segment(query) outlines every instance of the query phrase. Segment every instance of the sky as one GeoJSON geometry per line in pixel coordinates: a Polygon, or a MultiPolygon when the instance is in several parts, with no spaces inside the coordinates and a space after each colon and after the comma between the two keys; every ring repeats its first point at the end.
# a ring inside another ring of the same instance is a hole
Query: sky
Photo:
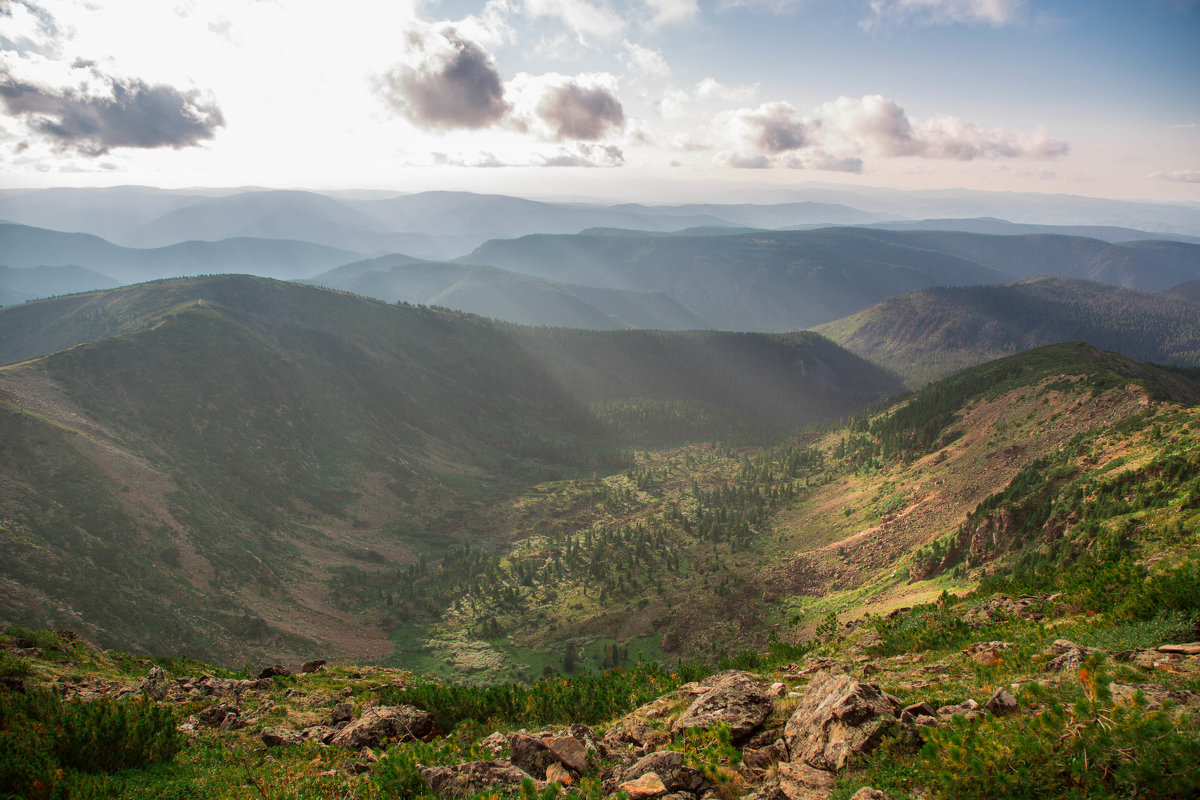
{"type": "Polygon", "coordinates": [[[644,202],[767,198],[808,182],[902,188],[961,188],[1200,202],[1200,0],[444,0],[0,0],[0,187],[121,185],[474,190],[543,197],[597,197],[644,202]]]}

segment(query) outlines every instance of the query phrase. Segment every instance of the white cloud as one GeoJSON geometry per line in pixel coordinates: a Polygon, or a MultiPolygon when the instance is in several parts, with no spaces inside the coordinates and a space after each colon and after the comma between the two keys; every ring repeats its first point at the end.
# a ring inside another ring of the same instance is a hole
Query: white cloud
{"type": "Polygon", "coordinates": [[[1200,183],[1200,170],[1192,169],[1162,172],[1155,172],[1148,175],[1149,178],[1176,182],[1195,183],[1200,183]]]}
{"type": "Polygon", "coordinates": [[[644,0],[653,13],[650,23],[651,27],[658,27],[669,24],[685,23],[699,15],[699,9],[697,0],[644,0]]]}
{"type": "Polygon", "coordinates": [[[1019,13],[1025,4],[1025,0],[870,0],[870,16],[862,23],[864,28],[870,29],[890,21],[906,22],[912,21],[918,24],[933,25],[962,24],[986,24],[998,27],[1011,24],[1017,20],[1019,13]]]}
{"type": "Polygon", "coordinates": [[[706,77],[696,84],[695,90],[698,97],[703,99],[718,100],[725,102],[740,103],[750,102],[758,93],[760,85],[757,83],[738,86],[726,86],[711,77],[706,77]]]}
{"type": "Polygon", "coordinates": [[[717,159],[732,166],[774,166],[861,171],[864,158],[913,158],[961,160],[1012,158],[1051,159],[1067,154],[1068,144],[1051,138],[1043,128],[1022,132],[985,128],[950,115],[923,120],[912,120],[900,105],[877,94],[860,98],[843,97],[818,107],[813,114],[803,116],[787,102],[776,102],[725,113],[717,119],[731,144],[717,159]]]}
{"type": "Polygon", "coordinates": [[[662,56],[660,51],[650,49],[631,42],[625,42],[625,51],[622,60],[629,71],[639,77],[666,79],[670,74],[670,67],[662,56]]]}
{"type": "Polygon", "coordinates": [[[583,0],[524,0],[524,12],[532,18],[556,18],[574,32],[581,43],[588,44],[596,40],[611,40],[620,34],[626,27],[626,22],[609,8],[591,4],[583,0]]]}

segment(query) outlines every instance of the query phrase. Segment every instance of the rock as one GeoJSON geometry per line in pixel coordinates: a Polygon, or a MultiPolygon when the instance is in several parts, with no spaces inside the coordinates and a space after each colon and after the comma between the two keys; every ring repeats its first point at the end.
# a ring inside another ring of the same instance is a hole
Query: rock
{"type": "Polygon", "coordinates": [[[927,716],[932,717],[936,716],[936,711],[926,700],[904,707],[903,713],[915,718],[923,716],[927,716]]]}
{"type": "Polygon", "coordinates": [[[983,706],[984,711],[998,716],[1014,713],[1020,709],[1016,698],[1007,690],[1002,688],[997,690],[987,702],[983,706]]]}
{"type": "Polygon", "coordinates": [[[676,733],[691,728],[724,723],[729,725],[734,744],[744,741],[769,717],[773,705],[763,681],[748,673],[741,671],[727,671],[711,676],[700,685],[709,689],[696,698],[674,725],[676,733]]]}
{"type": "Polygon", "coordinates": [[[678,635],[673,632],[665,632],[661,640],[660,647],[664,652],[669,653],[676,652],[680,646],[680,641],[678,635]]]}
{"type": "Polygon", "coordinates": [[[602,739],[604,743],[613,747],[618,747],[624,743],[630,743],[643,747],[656,748],[666,744],[670,741],[670,735],[665,731],[648,723],[645,719],[637,717],[634,713],[620,720],[606,731],[602,739]]]}
{"type": "Polygon", "coordinates": [[[861,683],[847,675],[832,676],[826,673],[818,673],[810,682],[803,700],[785,726],[785,739],[792,762],[801,761],[818,769],[834,771],[841,769],[855,756],[871,752],[888,733],[912,733],[912,725],[900,719],[901,709],[899,701],[883,692],[877,685],[861,683]]]}
{"type": "Polygon", "coordinates": [[[353,705],[349,703],[340,703],[335,705],[331,712],[331,725],[336,727],[342,725],[350,723],[353,719],[353,705]]]}
{"type": "Polygon", "coordinates": [[[291,675],[291,671],[279,664],[276,664],[265,668],[256,676],[259,680],[271,678],[278,676],[285,677],[291,675]]]}
{"type": "Polygon", "coordinates": [[[661,797],[667,793],[667,788],[657,773],[649,772],[634,780],[626,781],[618,785],[619,790],[625,792],[630,800],[650,800],[661,797]]]}
{"type": "Polygon", "coordinates": [[[776,727],[774,728],[761,730],[748,739],[744,744],[745,747],[757,749],[768,747],[783,737],[783,727],[776,727]]]}
{"type": "Polygon", "coordinates": [[[1058,639],[1054,641],[1048,649],[1043,651],[1043,655],[1048,655],[1053,657],[1044,667],[1045,672],[1077,671],[1088,656],[1094,653],[1103,652],[1095,648],[1085,648],[1067,640],[1058,639]]]}
{"type": "Polygon", "coordinates": [[[238,721],[241,711],[237,706],[226,703],[220,703],[204,709],[198,713],[199,720],[210,727],[228,730],[236,729],[233,723],[238,721]]]}
{"type": "Polygon", "coordinates": [[[867,786],[863,786],[852,796],[850,800],[889,800],[888,796],[883,792],[867,786]]]}
{"type": "Polygon", "coordinates": [[[835,779],[832,773],[812,767],[802,762],[780,762],[778,772],[778,789],[784,800],[823,800],[833,791],[835,779]]]}
{"type": "Polygon", "coordinates": [[[496,731],[491,734],[480,742],[480,745],[498,756],[505,756],[509,751],[509,737],[500,732],[496,731]]]}
{"type": "Polygon", "coordinates": [[[939,718],[947,718],[956,715],[963,715],[969,719],[973,719],[979,715],[979,705],[974,699],[968,699],[958,704],[944,706],[937,709],[937,714],[939,718]]]}
{"type": "Polygon", "coordinates": [[[305,739],[301,731],[275,726],[277,727],[266,727],[260,732],[260,737],[264,744],[269,747],[295,745],[301,744],[305,739]]]}
{"type": "Polygon", "coordinates": [[[462,796],[494,789],[514,790],[519,788],[524,780],[532,778],[536,791],[541,792],[545,790],[545,782],[534,779],[530,775],[507,761],[496,760],[471,762],[448,766],[430,767],[418,766],[420,773],[433,792],[439,796],[462,796]]]}
{"type": "Polygon", "coordinates": [[[511,735],[509,739],[510,759],[514,765],[533,776],[539,778],[544,778],[548,766],[556,761],[541,739],[530,736],[524,733],[519,732],[511,735]]]}
{"type": "Polygon", "coordinates": [[[684,765],[684,756],[682,752],[674,751],[657,751],[644,756],[622,774],[622,781],[633,781],[649,773],[654,773],[662,780],[670,780],[674,773],[684,765]]]}
{"type": "Polygon", "coordinates": [[[754,769],[764,769],[777,762],[786,761],[788,756],[786,746],[781,739],[765,747],[759,748],[752,748],[748,747],[742,752],[743,763],[754,769]]]}
{"type": "Polygon", "coordinates": [[[432,731],[432,717],[426,712],[410,705],[374,707],[364,710],[360,718],[342,729],[330,740],[330,744],[355,750],[365,747],[378,747],[385,741],[407,741],[426,738],[432,731]]]}
{"type": "MultiPolygon", "coordinates": [[[[305,740],[319,741],[324,744],[329,742],[338,731],[333,727],[322,725],[315,725],[304,728],[300,733],[305,740]]],[[[367,750],[370,748],[361,748],[367,750]]]]}
{"type": "Polygon", "coordinates": [[[1190,656],[1195,656],[1200,655],[1200,642],[1182,644],[1171,644],[1163,645],[1157,648],[1158,652],[1163,653],[1190,656]]]}
{"type": "Polygon", "coordinates": [[[305,674],[309,674],[317,672],[325,668],[327,661],[323,659],[315,659],[303,663],[300,672],[305,674]]]}
{"type": "Polygon", "coordinates": [[[584,745],[576,739],[570,736],[562,736],[544,739],[543,744],[557,762],[578,773],[586,772],[587,766],[587,752],[584,745]]]}
{"type": "Polygon", "coordinates": [[[773,698],[779,698],[784,696],[787,692],[785,683],[780,682],[776,682],[771,684],[768,690],[768,695],[773,698]]]}
{"type": "Polygon", "coordinates": [[[561,763],[552,763],[546,770],[546,780],[548,783],[553,782],[565,787],[573,784],[574,779],[570,772],[561,763]]]}
{"type": "Polygon", "coordinates": [[[168,679],[163,669],[158,666],[154,666],[138,686],[137,691],[148,698],[157,701],[162,701],[166,699],[168,690],[168,679]]]}

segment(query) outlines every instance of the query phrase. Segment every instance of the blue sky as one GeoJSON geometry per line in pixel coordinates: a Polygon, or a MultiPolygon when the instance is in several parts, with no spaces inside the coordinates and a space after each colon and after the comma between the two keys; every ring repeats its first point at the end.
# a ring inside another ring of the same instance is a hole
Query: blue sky
{"type": "Polygon", "coordinates": [[[972,188],[1200,202],[1200,0],[1086,2],[1019,0],[479,0],[321,3],[301,0],[0,0],[0,182],[4,185],[248,185],[402,189],[458,188],[546,196],[572,194],[641,200],[753,198],[807,181],[904,188],[972,188]]]}

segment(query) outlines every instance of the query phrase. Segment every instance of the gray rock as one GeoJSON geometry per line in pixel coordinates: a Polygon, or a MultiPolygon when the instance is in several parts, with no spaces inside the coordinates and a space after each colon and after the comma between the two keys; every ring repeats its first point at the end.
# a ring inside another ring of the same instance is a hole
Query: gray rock
{"type": "Polygon", "coordinates": [[[826,673],[817,673],[809,684],[801,703],[785,726],[785,739],[792,762],[801,761],[816,769],[834,771],[841,769],[854,757],[871,752],[888,733],[913,734],[912,725],[901,719],[901,708],[898,700],[882,691],[877,685],[862,683],[847,675],[832,676],[826,673]]]}
{"type": "Polygon", "coordinates": [[[154,666],[138,686],[137,691],[148,698],[157,701],[166,700],[168,688],[168,679],[163,669],[158,666],[154,666]]]}
{"type": "Polygon", "coordinates": [[[278,676],[285,677],[291,675],[291,671],[279,664],[276,664],[265,668],[258,674],[257,678],[261,680],[278,676]]]}
{"type": "Polygon", "coordinates": [[[491,734],[480,742],[480,745],[498,756],[505,756],[509,751],[509,737],[502,733],[498,731],[491,734]]]}
{"type": "Polygon", "coordinates": [[[724,723],[729,725],[733,742],[739,743],[744,741],[759,728],[769,715],[774,706],[765,681],[743,671],[726,671],[712,676],[700,684],[708,690],[696,698],[674,725],[676,733],[691,728],[724,723]]]}
{"type": "Polygon", "coordinates": [[[851,800],[889,800],[888,796],[883,792],[868,786],[864,786],[857,791],[851,798],[851,800]]]}
{"type": "Polygon", "coordinates": [[[432,717],[426,712],[410,705],[395,706],[381,706],[366,709],[358,719],[341,730],[330,740],[330,744],[355,750],[365,747],[375,748],[386,741],[408,741],[427,738],[432,732],[432,717]]]}
{"type": "Polygon", "coordinates": [[[1044,667],[1044,672],[1062,672],[1067,671],[1074,672],[1078,670],[1090,654],[1104,652],[1095,648],[1085,648],[1067,640],[1058,639],[1042,654],[1052,656],[1051,660],[1044,667]]]}
{"type": "Polygon", "coordinates": [[[510,757],[512,764],[529,774],[537,778],[544,778],[548,766],[556,761],[541,739],[519,732],[511,735],[509,739],[510,757]]]}
{"type": "Polygon", "coordinates": [[[327,664],[327,661],[323,659],[316,659],[305,662],[301,667],[301,673],[308,674],[314,673],[324,669],[327,664]]]}
{"type": "Polygon", "coordinates": [[[543,744],[557,762],[578,773],[584,772],[587,768],[587,750],[581,742],[570,736],[544,738],[543,744]]]}
{"type": "Polygon", "coordinates": [[[674,773],[684,765],[684,756],[682,752],[672,751],[658,751],[646,755],[639,760],[622,774],[622,781],[630,781],[635,780],[650,772],[656,773],[666,783],[674,773]]]}

